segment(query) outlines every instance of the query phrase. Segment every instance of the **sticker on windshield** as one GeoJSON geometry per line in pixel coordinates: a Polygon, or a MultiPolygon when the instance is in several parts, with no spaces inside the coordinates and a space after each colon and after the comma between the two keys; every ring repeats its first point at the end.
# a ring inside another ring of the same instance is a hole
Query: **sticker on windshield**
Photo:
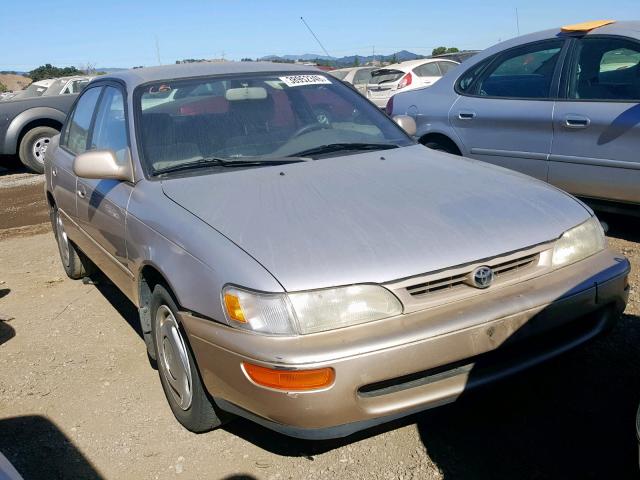
{"type": "Polygon", "coordinates": [[[325,77],[321,75],[291,75],[289,76],[279,77],[281,81],[285,83],[287,86],[291,87],[307,85],[331,84],[331,81],[325,77]]]}

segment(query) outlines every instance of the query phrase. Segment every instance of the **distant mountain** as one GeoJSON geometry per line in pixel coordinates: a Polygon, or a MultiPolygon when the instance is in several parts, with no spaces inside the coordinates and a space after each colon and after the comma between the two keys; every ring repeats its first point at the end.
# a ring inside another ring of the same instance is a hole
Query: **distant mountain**
{"type": "Polygon", "coordinates": [[[127,68],[119,68],[113,67],[105,68],[101,67],[97,67],[96,66],[95,71],[100,72],[111,73],[120,71],[127,70],[127,68]]]}
{"type": "Polygon", "coordinates": [[[426,57],[406,50],[402,50],[390,55],[376,55],[375,58],[371,55],[367,56],[355,55],[340,57],[322,56],[313,54],[293,55],[284,55],[280,56],[272,55],[266,56],[258,59],[264,61],[309,61],[320,60],[329,62],[336,66],[349,66],[353,65],[357,57],[360,65],[374,60],[388,62],[395,58],[399,62],[424,58],[426,57]]]}

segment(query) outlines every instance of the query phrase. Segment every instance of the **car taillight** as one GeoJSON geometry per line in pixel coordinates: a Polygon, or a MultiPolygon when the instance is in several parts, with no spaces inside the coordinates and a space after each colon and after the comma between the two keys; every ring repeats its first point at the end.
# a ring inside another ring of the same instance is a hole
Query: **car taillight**
{"type": "Polygon", "coordinates": [[[412,76],[410,72],[409,72],[401,79],[397,87],[397,89],[401,89],[411,85],[412,81],[412,76]]]}
{"type": "Polygon", "coordinates": [[[393,105],[394,97],[392,96],[388,101],[385,108],[385,111],[387,115],[391,116],[393,111],[393,105]]]}

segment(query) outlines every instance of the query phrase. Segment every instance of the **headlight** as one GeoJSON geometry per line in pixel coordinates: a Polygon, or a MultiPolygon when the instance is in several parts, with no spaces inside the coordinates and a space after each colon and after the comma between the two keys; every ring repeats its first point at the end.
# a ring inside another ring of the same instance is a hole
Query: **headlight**
{"type": "Polygon", "coordinates": [[[258,332],[277,335],[309,334],[373,321],[401,314],[402,307],[398,299],[390,292],[383,287],[372,285],[355,285],[352,286],[284,294],[264,294],[229,286],[223,290],[223,302],[230,325],[258,332]]]}
{"type": "Polygon", "coordinates": [[[606,244],[604,233],[600,223],[596,217],[592,218],[578,226],[567,231],[557,240],[553,251],[552,262],[553,266],[561,266],[576,262],[592,255],[605,248],[606,244]]]}

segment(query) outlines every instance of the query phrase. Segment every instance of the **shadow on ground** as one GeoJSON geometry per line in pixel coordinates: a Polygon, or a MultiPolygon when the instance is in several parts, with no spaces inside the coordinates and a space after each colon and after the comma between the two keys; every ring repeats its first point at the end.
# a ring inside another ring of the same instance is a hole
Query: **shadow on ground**
{"type": "Polygon", "coordinates": [[[21,173],[27,173],[28,169],[20,162],[19,158],[15,155],[0,155],[0,177],[6,175],[21,173]]]}
{"type": "Polygon", "coordinates": [[[640,317],[625,315],[611,333],[529,372],[470,394],[456,403],[422,414],[418,421],[420,435],[430,457],[442,471],[445,479],[563,479],[638,478],[638,453],[635,429],[635,415],[640,397],[640,356],[637,349],[640,344],[640,317]]]}
{"type": "Polygon", "coordinates": [[[13,465],[25,480],[38,479],[79,479],[94,480],[102,478],[90,461],[76,448],[71,440],[53,423],[45,417],[35,415],[10,418],[0,420],[0,450],[13,465]]]}
{"type": "Polygon", "coordinates": [[[598,217],[601,221],[605,221],[608,225],[609,229],[606,235],[616,238],[633,242],[640,242],[640,218],[632,216],[622,215],[609,213],[597,212],[598,217]]]}
{"type": "Polygon", "coordinates": [[[4,321],[0,320],[0,345],[5,343],[15,337],[15,331],[13,327],[4,321]]]}

